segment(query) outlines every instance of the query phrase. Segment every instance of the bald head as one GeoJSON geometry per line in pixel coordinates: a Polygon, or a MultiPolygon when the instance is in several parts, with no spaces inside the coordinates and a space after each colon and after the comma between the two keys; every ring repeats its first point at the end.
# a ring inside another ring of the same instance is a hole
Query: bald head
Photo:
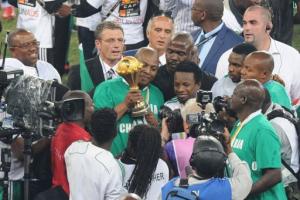
{"type": "Polygon", "coordinates": [[[261,83],[256,80],[252,79],[247,79],[249,80],[245,80],[238,84],[234,91],[234,94],[243,99],[244,103],[243,101],[242,103],[249,108],[256,110],[260,109],[265,98],[265,94],[264,89],[261,83]]]}
{"type": "Polygon", "coordinates": [[[191,35],[187,32],[178,32],[173,36],[171,41],[177,41],[186,43],[188,46],[192,46],[193,44],[193,39],[191,35]]]}
{"type": "Polygon", "coordinates": [[[140,69],[138,79],[138,84],[140,88],[143,88],[149,85],[151,81],[153,81],[157,73],[159,64],[159,59],[158,52],[155,50],[151,48],[147,47],[142,47],[144,48],[139,49],[136,55],[136,57],[139,61],[143,63],[143,67],[140,69]]]}
{"type": "Polygon", "coordinates": [[[251,53],[245,58],[250,59],[251,59],[253,63],[257,69],[263,72],[267,72],[268,74],[272,74],[274,67],[274,61],[272,55],[265,51],[256,51],[251,53]]]}
{"type": "Polygon", "coordinates": [[[262,83],[264,83],[270,80],[271,78],[274,67],[274,61],[272,55],[264,51],[258,51],[251,53],[247,56],[246,57],[243,63],[243,67],[241,71],[241,75],[242,79],[255,79],[262,83]]]}
{"type": "Polygon", "coordinates": [[[149,57],[154,58],[154,61],[158,63],[157,64],[159,63],[159,57],[158,52],[154,49],[147,47],[142,47],[144,48],[140,48],[137,52],[135,56],[138,60],[142,61],[146,58],[144,57],[149,57]]]}
{"type": "Polygon", "coordinates": [[[272,17],[271,12],[269,9],[259,5],[254,5],[249,7],[248,7],[245,12],[245,13],[247,12],[251,12],[255,11],[259,13],[259,17],[260,15],[264,21],[264,22],[269,23],[273,22],[272,21],[272,17]]]}

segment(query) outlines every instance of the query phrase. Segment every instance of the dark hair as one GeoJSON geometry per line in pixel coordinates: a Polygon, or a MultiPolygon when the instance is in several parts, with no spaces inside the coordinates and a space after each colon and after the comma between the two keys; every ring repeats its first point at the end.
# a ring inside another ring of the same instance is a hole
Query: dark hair
{"type": "Polygon", "coordinates": [[[111,140],[116,136],[117,132],[117,115],[115,111],[113,109],[109,108],[103,108],[96,111],[92,114],[91,121],[91,134],[98,144],[102,144],[111,140]]]}
{"type": "Polygon", "coordinates": [[[152,180],[152,177],[156,169],[157,165],[161,152],[161,138],[160,133],[157,129],[147,125],[136,125],[129,133],[128,146],[123,156],[130,156],[136,159],[135,163],[135,167],[128,181],[128,193],[134,193],[138,195],[143,199],[147,194],[148,190],[152,180]],[[131,151],[133,155],[129,155],[131,151]]]}
{"type": "Polygon", "coordinates": [[[194,74],[194,78],[196,83],[201,83],[201,76],[202,72],[198,65],[193,62],[189,61],[185,61],[181,62],[176,66],[175,73],[177,72],[181,72],[192,73],[194,74]]]}
{"type": "Polygon", "coordinates": [[[255,51],[257,51],[257,48],[253,45],[249,43],[244,43],[240,44],[236,46],[232,49],[232,53],[233,52],[237,54],[246,56],[247,55],[255,51]]]}
{"type": "Polygon", "coordinates": [[[101,35],[104,30],[107,29],[114,30],[118,30],[122,31],[123,35],[124,33],[123,28],[118,24],[112,21],[104,21],[97,25],[96,29],[94,34],[96,39],[101,39],[101,35]]]}

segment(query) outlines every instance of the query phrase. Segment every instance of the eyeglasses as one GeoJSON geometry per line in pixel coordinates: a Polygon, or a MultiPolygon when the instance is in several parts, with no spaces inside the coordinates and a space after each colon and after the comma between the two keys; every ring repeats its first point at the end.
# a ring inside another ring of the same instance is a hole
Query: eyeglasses
{"type": "Polygon", "coordinates": [[[10,46],[14,48],[19,48],[28,49],[34,47],[39,47],[40,46],[40,42],[38,41],[31,41],[33,42],[28,42],[18,45],[14,46],[10,46]]]}
{"type": "Polygon", "coordinates": [[[155,17],[164,16],[168,18],[173,20],[172,16],[172,12],[170,11],[165,11],[159,10],[155,12],[154,12],[153,16],[151,18],[153,19],[155,17]]]}

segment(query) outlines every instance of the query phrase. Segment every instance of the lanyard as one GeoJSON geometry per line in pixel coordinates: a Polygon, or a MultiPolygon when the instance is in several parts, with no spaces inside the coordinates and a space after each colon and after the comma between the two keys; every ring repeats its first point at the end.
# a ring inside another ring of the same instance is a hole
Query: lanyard
{"type": "Polygon", "coordinates": [[[231,145],[232,147],[236,138],[240,132],[241,130],[244,125],[244,123],[240,123],[236,130],[235,131],[232,137],[231,141],[231,145]]]}
{"type": "Polygon", "coordinates": [[[205,38],[199,41],[196,45],[198,47],[204,44],[210,40],[217,35],[220,31],[220,30],[215,33],[211,35],[207,38],[205,38]]]}

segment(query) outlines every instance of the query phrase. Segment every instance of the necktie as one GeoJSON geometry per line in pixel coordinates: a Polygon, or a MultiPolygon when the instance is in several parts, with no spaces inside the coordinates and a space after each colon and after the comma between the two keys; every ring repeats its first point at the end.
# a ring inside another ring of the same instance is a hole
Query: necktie
{"type": "Polygon", "coordinates": [[[206,38],[204,34],[203,33],[200,37],[198,44],[196,45],[198,49],[199,54],[202,48],[205,43],[206,38]]]}
{"type": "Polygon", "coordinates": [[[114,74],[114,70],[113,69],[109,69],[111,70],[107,71],[107,80],[109,80],[113,78],[114,74]]]}

